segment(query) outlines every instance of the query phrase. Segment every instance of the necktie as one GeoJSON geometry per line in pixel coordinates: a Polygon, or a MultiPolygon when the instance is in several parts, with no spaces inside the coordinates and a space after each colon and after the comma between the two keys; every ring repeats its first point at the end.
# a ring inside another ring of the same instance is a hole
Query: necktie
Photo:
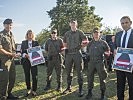
{"type": "Polygon", "coordinates": [[[127,35],[127,31],[125,31],[125,32],[122,43],[122,47],[125,48],[126,37],[127,35]]]}

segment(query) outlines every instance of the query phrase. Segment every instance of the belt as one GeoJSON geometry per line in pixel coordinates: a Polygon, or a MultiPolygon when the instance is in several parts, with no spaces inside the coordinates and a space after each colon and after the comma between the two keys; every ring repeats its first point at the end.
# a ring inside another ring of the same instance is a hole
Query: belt
{"type": "Polygon", "coordinates": [[[77,52],[80,50],[75,48],[73,49],[68,49],[68,53],[77,52]]]}
{"type": "Polygon", "coordinates": [[[103,61],[103,59],[97,58],[91,58],[90,56],[90,61],[103,61]]]}

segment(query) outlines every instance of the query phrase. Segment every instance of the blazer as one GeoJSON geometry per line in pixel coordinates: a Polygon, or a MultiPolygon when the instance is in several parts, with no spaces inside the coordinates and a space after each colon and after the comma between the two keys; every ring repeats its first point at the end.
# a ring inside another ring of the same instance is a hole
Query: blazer
{"type": "MultiPolygon", "coordinates": [[[[23,40],[21,45],[22,55],[23,53],[27,53],[28,45],[28,40],[24,40],[24,42],[23,40]]],[[[38,42],[33,40],[32,43],[32,47],[39,46],[38,42]]]]}
{"type": "MultiPolygon", "coordinates": [[[[21,49],[21,54],[23,55],[25,52],[27,55],[28,44],[28,40],[24,40],[23,42],[22,40],[21,49]]],[[[32,40],[32,47],[39,46],[39,43],[36,41],[32,40]]],[[[21,60],[22,65],[23,63],[23,62],[27,59],[23,58],[21,60]]]]}
{"type": "MultiPolygon", "coordinates": [[[[116,33],[115,38],[115,49],[117,49],[117,47],[121,47],[121,39],[123,32],[124,31],[119,31],[121,32],[116,33]]],[[[127,48],[133,48],[133,30],[132,28],[130,36],[128,41],[127,48]]]]}

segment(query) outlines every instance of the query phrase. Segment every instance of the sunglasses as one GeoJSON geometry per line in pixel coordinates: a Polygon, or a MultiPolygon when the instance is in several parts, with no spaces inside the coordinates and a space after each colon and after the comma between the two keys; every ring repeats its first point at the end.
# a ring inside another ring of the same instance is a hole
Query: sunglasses
{"type": "Polygon", "coordinates": [[[94,33],[100,33],[98,31],[94,31],[94,33]]]}
{"type": "Polygon", "coordinates": [[[56,34],[56,32],[52,32],[51,34],[56,34]]]}

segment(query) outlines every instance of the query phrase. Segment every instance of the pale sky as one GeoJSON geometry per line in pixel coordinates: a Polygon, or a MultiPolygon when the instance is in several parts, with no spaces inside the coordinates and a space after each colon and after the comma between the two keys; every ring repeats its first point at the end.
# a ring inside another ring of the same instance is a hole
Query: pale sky
{"type": "MultiPolygon", "coordinates": [[[[35,34],[37,34],[43,29],[48,27],[50,23],[50,19],[46,11],[48,11],[53,8],[56,4],[56,0],[0,0],[0,30],[3,30],[3,22],[6,18],[10,18],[13,19],[13,28],[12,32],[14,33],[14,38],[15,36],[16,43],[21,43],[21,41],[25,39],[25,35],[28,29],[32,29],[33,30],[35,34]]],[[[132,20],[133,16],[133,12],[132,14],[133,9],[133,5],[132,7],[133,1],[131,0],[89,0],[89,6],[95,6],[96,10],[95,9],[95,14],[100,15],[98,16],[103,17],[103,19],[102,23],[106,26],[115,27],[115,26],[119,26],[120,28],[120,23],[119,21],[122,16],[127,15],[131,17],[132,20]]]]}

